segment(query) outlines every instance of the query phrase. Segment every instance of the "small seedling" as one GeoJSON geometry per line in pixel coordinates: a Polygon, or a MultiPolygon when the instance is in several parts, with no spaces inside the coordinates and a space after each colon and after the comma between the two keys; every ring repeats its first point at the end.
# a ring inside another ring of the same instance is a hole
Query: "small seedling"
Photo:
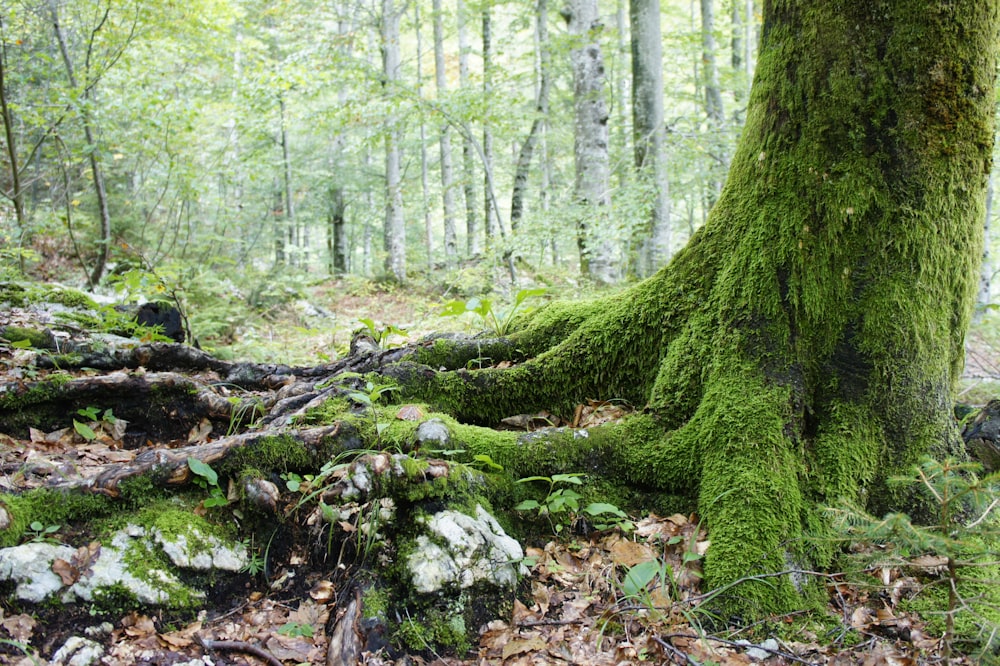
{"type": "Polygon", "coordinates": [[[188,467],[194,475],[191,482],[209,492],[209,496],[202,502],[205,508],[224,506],[228,504],[228,500],[218,484],[218,478],[217,474],[208,464],[193,457],[189,456],[187,460],[188,467]]]}
{"type": "Polygon", "coordinates": [[[279,634],[290,637],[302,637],[311,638],[314,634],[314,628],[309,624],[298,622],[288,622],[277,629],[279,634]]]}
{"type": "Polygon", "coordinates": [[[50,524],[46,525],[39,521],[32,521],[26,534],[29,538],[29,541],[35,543],[58,543],[60,542],[51,536],[61,528],[61,525],[50,524]]]}
{"type": "Polygon", "coordinates": [[[395,345],[390,339],[394,336],[403,337],[407,336],[407,331],[394,325],[390,324],[383,327],[378,327],[374,320],[367,318],[359,318],[359,322],[364,326],[367,333],[381,349],[388,349],[395,345]]]}
{"type": "Polygon", "coordinates": [[[476,297],[466,300],[453,300],[446,303],[443,308],[440,316],[458,316],[467,313],[473,313],[479,317],[483,326],[499,337],[507,336],[511,331],[515,316],[520,312],[528,310],[524,303],[529,299],[541,296],[547,291],[543,287],[534,289],[523,289],[518,292],[511,307],[505,310],[494,309],[492,299],[476,297]]]}

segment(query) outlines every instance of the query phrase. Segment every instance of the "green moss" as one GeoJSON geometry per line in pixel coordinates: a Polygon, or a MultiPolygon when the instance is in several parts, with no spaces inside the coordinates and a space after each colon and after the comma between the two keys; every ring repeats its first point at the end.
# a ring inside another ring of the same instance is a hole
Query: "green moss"
{"type": "Polygon", "coordinates": [[[438,609],[428,609],[419,618],[409,617],[401,622],[397,627],[395,637],[405,648],[422,652],[443,649],[462,656],[471,649],[471,643],[463,615],[456,608],[446,612],[438,609]]]}
{"type": "Polygon", "coordinates": [[[0,329],[0,337],[13,343],[26,341],[32,347],[38,349],[49,349],[54,348],[54,341],[51,332],[44,330],[40,330],[31,328],[14,326],[5,326],[0,329]]]}
{"type": "Polygon", "coordinates": [[[218,471],[223,475],[238,478],[242,470],[250,467],[268,473],[283,473],[291,471],[302,471],[316,465],[315,455],[299,441],[290,436],[270,436],[261,438],[248,445],[232,451],[219,466],[218,471]]]}
{"type": "Polygon", "coordinates": [[[371,586],[362,594],[363,617],[367,619],[384,619],[388,618],[388,612],[392,606],[392,597],[388,589],[381,587],[371,586]]]}
{"type": "Polygon", "coordinates": [[[0,284],[0,303],[5,302],[14,307],[26,307],[33,304],[55,303],[74,308],[97,309],[97,305],[89,296],[78,290],[62,286],[36,283],[26,284],[8,282],[0,284]]]}
{"type": "Polygon", "coordinates": [[[112,499],[102,495],[55,491],[47,489],[34,489],[19,495],[0,494],[0,500],[9,515],[11,522],[8,528],[0,531],[0,547],[9,547],[21,542],[31,523],[36,521],[46,525],[64,525],[68,523],[106,516],[117,508],[112,499]]]}

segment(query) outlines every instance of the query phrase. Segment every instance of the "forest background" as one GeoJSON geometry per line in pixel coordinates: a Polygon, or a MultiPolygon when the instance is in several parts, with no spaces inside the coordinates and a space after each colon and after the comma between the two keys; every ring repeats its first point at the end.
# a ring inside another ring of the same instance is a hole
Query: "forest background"
{"type": "MultiPolygon", "coordinates": [[[[721,188],[743,121],[760,30],[760,8],[754,0],[670,0],[535,2],[486,0],[258,1],[8,0],[0,13],[0,108],[4,129],[0,209],[0,278],[31,277],[96,288],[116,279],[129,296],[176,298],[188,311],[193,335],[218,352],[240,339],[236,353],[285,361],[312,347],[276,345],[266,317],[302,299],[329,306],[314,288],[328,285],[366,305],[342,320],[347,330],[365,316],[402,326],[421,314],[409,307],[393,310],[395,285],[408,284],[428,302],[488,294],[508,300],[520,287],[546,285],[555,293],[594,290],[652,274],[700,227],[721,188]],[[369,297],[375,289],[384,296],[381,306],[369,297]]],[[[979,313],[990,319],[992,261],[985,255],[979,313]]],[[[299,334],[320,321],[303,315],[299,334]]],[[[985,226],[993,216],[990,196],[985,226]]]]}

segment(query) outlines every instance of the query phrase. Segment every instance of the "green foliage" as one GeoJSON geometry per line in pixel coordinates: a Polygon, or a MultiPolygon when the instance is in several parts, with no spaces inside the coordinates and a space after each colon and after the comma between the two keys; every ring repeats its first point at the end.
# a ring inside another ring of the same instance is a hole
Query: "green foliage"
{"type": "Polygon", "coordinates": [[[381,349],[388,349],[401,343],[397,340],[393,340],[393,338],[405,337],[408,331],[391,324],[379,327],[374,320],[370,318],[359,318],[359,322],[363,325],[365,331],[381,349]]]}
{"type": "Polygon", "coordinates": [[[60,541],[51,536],[60,530],[62,525],[46,525],[39,521],[34,521],[30,523],[28,532],[26,533],[27,541],[34,542],[41,542],[58,544],[60,541]]]}
{"type": "Polygon", "coordinates": [[[977,463],[959,461],[949,458],[939,461],[926,457],[912,468],[911,474],[893,478],[893,484],[921,490],[936,509],[936,523],[918,526],[904,513],[891,513],[880,519],[869,514],[856,505],[846,501],[830,511],[839,530],[850,540],[890,544],[903,556],[933,555],[941,559],[936,581],[925,587],[921,594],[931,599],[930,605],[917,600],[911,605],[923,611],[944,630],[945,657],[949,654],[954,642],[978,636],[984,651],[995,650],[1000,632],[1000,596],[996,592],[1000,579],[1000,522],[995,511],[1000,502],[1000,471],[980,478],[981,466],[977,463]]]}
{"type": "Polygon", "coordinates": [[[290,637],[300,637],[311,638],[314,634],[314,629],[311,624],[290,621],[285,623],[277,630],[279,634],[290,637]]]}
{"type": "Polygon", "coordinates": [[[460,316],[468,313],[472,313],[478,316],[481,324],[497,336],[501,337],[506,336],[512,331],[515,318],[518,314],[526,314],[531,308],[525,303],[530,299],[539,297],[546,293],[547,289],[543,288],[533,288],[518,291],[511,306],[505,309],[495,309],[492,300],[484,297],[474,297],[467,300],[453,300],[446,303],[440,312],[441,316],[460,316]]]}
{"type": "MultiPolygon", "coordinates": [[[[580,515],[580,501],[584,497],[571,488],[562,486],[582,486],[584,482],[584,474],[562,473],[549,476],[534,476],[518,479],[515,483],[522,484],[540,482],[548,484],[546,495],[540,500],[532,499],[523,500],[514,507],[516,511],[535,512],[537,516],[547,519],[554,533],[559,535],[565,527],[574,523],[580,515]]],[[[627,531],[634,527],[626,514],[615,505],[605,502],[594,502],[585,506],[582,511],[595,521],[594,527],[601,530],[617,527],[627,531]]]]}
{"type": "Polygon", "coordinates": [[[189,456],[187,459],[187,464],[189,468],[194,475],[192,478],[193,483],[208,492],[208,497],[203,500],[203,505],[207,508],[224,506],[228,504],[228,500],[218,484],[218,475],[211,466],[196,458],[189,456]]]}

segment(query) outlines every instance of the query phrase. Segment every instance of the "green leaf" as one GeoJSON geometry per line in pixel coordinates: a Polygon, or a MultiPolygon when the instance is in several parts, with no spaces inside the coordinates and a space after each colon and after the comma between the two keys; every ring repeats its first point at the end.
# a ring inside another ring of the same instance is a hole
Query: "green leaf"
{"type": "Polygon", "coordinates": [[[626,575],[622,585],[622,590],[625,595],[629,597],[635,596],[645,589],[650,582],[656,577],[660,570],[660,564],[658,560],[654,559],[648,561],[642,562],[631,568],[626,575]]]}
{"type": "Polygon", "coordinates": [[[31,348],[32,345],[29,339],[21,339],[21,340],[17,340],[10,343],[13,348],[20,349],[26,349],[31,348]]]}
{"type": "MultiPolygon", "coordinates": [[[[473,460],[476,462],[483,464],[486,468],[498,471],[503,471],[503,467],[492,460],[491,456],[484,454],[474,455],[473,460]]],[[[455,453],[459,453],[463,451],[458,451],[455,453]]]]}
{"type": "Polygon", "coordinates": [[[440,316],[458,316],[467,312],[466,302],[461,300],[453,300],[444,304],[440,313],[440,316]]]}
{"type": "Polygon", "coordinates": [[[612,514],[621,518],[627,518],[626,514],[615,505],[607,503],[592,503],[583,509],[585,512],[592,516],[596,516],[604,514],[612,514]]]}
{"type": "Polygon", "coordinates": [[[534,288],[530,289],[523,289],[518,292],[515,297],[515,308],[521,305],[527,299],[544,295],[548,289],[545,288],[534,288]]]}
{"type": "Polygon", "coordinates": [[[519,511],[529,511],[539,509],[540,505],[538,501],[529,499],[521,502],[514,507],[514,510],[519,511]]]}
{"type": "Polygon", "coordinates": [[[518,479],[515,483],[527,483],[535,481],[542,481],[550,483],[553,481],[550,477],[538,476],[533,476],[531,477],[526,477],[518,479]]]}
{"type": "Polygon", "coordinates": [[[98,420],[99,408],[91,406],[86,408],[77,410],[77,414],[90,421],[94,421],[98,420]]]}
{"type": "Polygon", "coordinates": [[[583,475],[579,474],[557,474],[552,476],[552,483],[571,483],[577,485],[583,485],[583,475]]]}
{"type": "Polygon", "coordinates": [[[73,422],[74,430],[86,440],[88,441],[92,441],[97,438],[96,433],[87,425],[74,419],[73,422]]]}
{"type": "Polygon", "coordinates": [[[218,486],[218,477],[216,472],[207,464],[193,457],[189,456],[187,460],[188,467],[193,473],[207,481],[211,486],[218,486]]]}

